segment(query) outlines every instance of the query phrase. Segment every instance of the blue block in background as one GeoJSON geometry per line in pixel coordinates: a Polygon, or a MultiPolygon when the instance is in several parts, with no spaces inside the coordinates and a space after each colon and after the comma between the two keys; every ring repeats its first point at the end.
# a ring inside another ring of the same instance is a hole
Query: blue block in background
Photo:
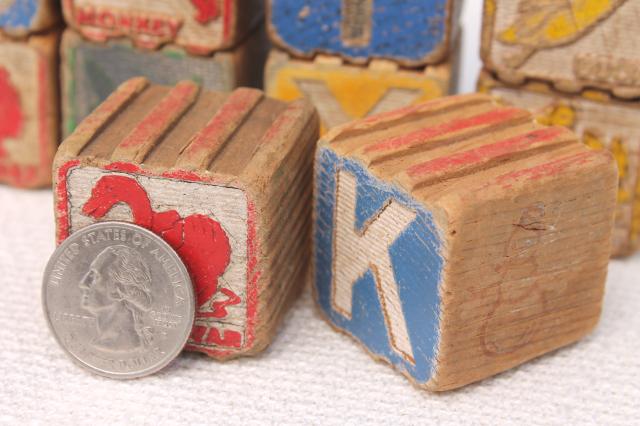
{"type": "Polygon", "coordinates": [[[59,5],[52,0],[6,0],[0,3],[0,30],[14,36],[21,36],[33,32],[41,31],[49,28],[59,20],[59,5]]]}
{"type": "Polygon", "coordinates": [[[446,58],[450,38],[453,31],[452,26],[455,21],[454,4],[459,5],[455,0],[270,0],[269,28],[273,40],[294,54],[309,57],[319,52],[340,55],[353,62],[363,63],[372,58],[383,58],[396,61],[408,66],[417,66],[436,63],[446,58]]]}

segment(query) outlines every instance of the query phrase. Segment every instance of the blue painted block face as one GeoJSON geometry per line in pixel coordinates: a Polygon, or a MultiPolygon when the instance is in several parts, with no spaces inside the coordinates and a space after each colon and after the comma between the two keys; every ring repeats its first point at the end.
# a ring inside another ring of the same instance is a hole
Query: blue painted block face
{"type": "Polygon", "coordinates": [[[39,0],[8,0],[4,2],[0,2],[0,28],[14,31],[15,30],[27,30],[31,28],[32,21],[36,14],[39,4],[39,0]]]}
{"type": "Polygon", "coordinates": [[[323,148],[317,153],[315,184],[316,188],[314,241],[315,249],[315,288],[318,303],[330,321],[356,338],[374,354],[385,358],[398,369],[406,372],[418,383],[426,383],[432,377],[439,338],[439,320],[440,306],[439,287],[443,262],[440,252],[442,245],[438,230],[431,214],[402,191],[373,177],[356,161],[339,157],[331,149],[323,148]]]}
{"type": "Polygon", "coordinates": [[[385,58],[415,65],[439,62],[443,57],[448,39],[450,4],[449,0],[271,0],[271,22],[272,30],[285,45],[299,54],[308,56],[318,52],[341,55],[356,61],[364,61],[373,57],[385,58]]]}

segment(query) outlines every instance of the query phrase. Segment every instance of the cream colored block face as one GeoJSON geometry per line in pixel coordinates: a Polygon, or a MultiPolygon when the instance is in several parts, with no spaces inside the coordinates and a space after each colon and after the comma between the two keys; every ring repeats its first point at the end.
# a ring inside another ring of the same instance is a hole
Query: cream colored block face
{"type": "Polygon", "coordinates": [[[153,49],[169,42],[181,46],[194,54],[209,54],[214,51],[232,47],[257,24],[262,16],[262,4],[255,0],[239,0],[235,1],[221,0],[168,0],[163,1],[143,0],[134,1],[124,0],[62,0],[67,24],[93,41],[104,41],[109,38],[125,36],[133,40],[135,44],[141,47],[153,49]]]}
{"type": "Polygon", "coordinates": [[[73,17],[75,22],[86,27],[89,32],[91,27],[99,28],[106,33],[113,36],[122,35],[131,35],[144,44],[149,45],[161,44],[173,40],[178,44],[192,44],[196,41],[208,43],[221,43],[223,39],[223,23],[216,5],[210,10],[208,17],[205,12],[200,12],[190,0],[177,0],[158,2],[144,2],[143,6],[127,0],[73,0],[73,17]],[[117,27],[115,23],[126,18],[133,21],[132,25],[117,27]],[[155,24],[153,31],[149,26],[135,23],[143,18],[155,24]]]}
{"type": "Polygon", "coordinates": [[[512,104],[531,110],[540,122],[545,124],[566,126],[575,131],[585,144],[595,149],[607,148],[613,153],[617,163],[620,177],[618,192],[618,204],[616,216],[616,226],[613,238],[614,254],[624,254],[630,250],[631,240],[638,238],[634,223],[634,204],[638,204],[637,186],[639,181],[640,159],[640,125],[638,121],[639,107],[634,103],[613,103],[596,101],[575,96],[564,96],[552,93],[538,93],[531,91],[499,86],[491,89],[491,93],[512,104]]]}
{"type": "Polygon", "coordinates": [[[557,0],[547,1],[513,0],[485,0],[483,54],[486,66],[499,74],[504,81],[519,82],[527,78],[540,79],[552,82],[561,90],[577,91],[588,86],[611,90],[621,97],[637,97],[640,93],[640,52],[637,47],[637,21],[640,14],[640,0],[557,0]]]}
{"type": "MultiPolygon", "coordinates": [[[[3,156],[3,150],[12,163],[24,166],[36,166],[39,162],[38,156],[33,154],[38,152],[39,135],[40,125],[39,94],[41,82],[39,73],[41,58],[37,51],[27,44],[19,43],[0,43],[0,72],[3,82],[0,88],[0,95],[9,99],[18,98],[19,122],[15,124],[16,131],[10,132],[0,132],[0,162],[3,156]]],[[[8,109],[4,114],[9,114],[8,109]]]]}
{"type": "MultiPolygon", "coordinates": [[[[112,172],[89,167],[73,169],[68,174],[68,197],[70,229],[72,233],[97,221],[86,210],[88,201],[94,202],[99,199],[101,205],[109,204],[108,199],[117,203],[99,220],[111,220],[137,223],[147,215],[152,216],[152,221],[159,222],[162,216],[175,212],[172,222],[166,226],[166,234],[180,227],[183,239],[196,238],[188,227],[189,217],[198,219],[197,233],[204,232],[207,221],[203,216],[220,225],[228,242],[220,251],[228,251],[228,261],[218,280],[216,293],[197,308],[196,325],[218,330],[222,336],[232,331],[243,337],[238,344],[243,347],[247,318],[247,201],[244,193],[238,189],[202,183],[167,180],[162,178],[112,172]],[[233,303],[225,306],[227,316],[213,315],[217,302],[222,302],[233,293],[233,303]],[[105,178],[120,177],[118,183],[124,186],[119,194],[115,190],[104,185],[105,178]],[[144,190],[137,194],[138,189],[144,190]]],[[[225,350],[224,346],[212,344],[212,349],[225,350]]],[[[203,244],[197,249],[206,252],[208,248],[203,244]]]]}

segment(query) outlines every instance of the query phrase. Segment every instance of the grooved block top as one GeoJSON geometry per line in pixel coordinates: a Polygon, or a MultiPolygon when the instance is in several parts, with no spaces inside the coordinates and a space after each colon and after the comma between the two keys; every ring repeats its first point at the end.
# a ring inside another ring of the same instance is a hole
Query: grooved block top
{"type": "Polygon", "coordinates": [[[591,151],[580,143],[572,132],[562,127],[546,127],[536,123],[529,111],[509,106],[501,106],[485,95],[473,94],[444,98],[347,124],[332,131],[321,141],[321,145],[328,146],[340,155],[352,158],[369,167],[373,174],[383,180],[395,183],[425,202],[434,200],[447,193],[475,191],[481,188],[500,188],[504,190],[517,181],[528,180],[561,174],[566,169],[610,162],[609,156],[601,152],[591,151]]]}
{"type": "Polygon", "coordinates": [[[393,60],[408,66],[417,66],[437,63],[445,59],[456,22],[456,0],[411,0],[400,2],[392,0],[269,0],[269,31],[273,40],[286,49],[299,56],[310,57],[318,53],[340,55],[349,61],[365,63],[372,58],[384,58],[393,60]]]}
{"type": "Polygon", "coordinates": [[[58,158],[91,157],[106,163],[113,162],[128,163],[166,171],[208,173],[232,179],[244,174],[258,174],[252,167],[256,161],[260,165],[274,150],[300,135],[315,113],[312,106],[303,100],[288,104],[265,97],[259,90],[244,88],[237,89],[229,95],[201,90],[194,82],[184,81],[173,87],[152,85],[143,77],[126,81],[85,119],[60,147],[58,158]]]}

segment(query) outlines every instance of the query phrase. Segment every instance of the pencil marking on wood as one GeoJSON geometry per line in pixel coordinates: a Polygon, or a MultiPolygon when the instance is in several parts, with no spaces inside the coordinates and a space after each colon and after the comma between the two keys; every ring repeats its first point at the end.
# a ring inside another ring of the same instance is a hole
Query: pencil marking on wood
{"type": "Polygon", "coordinates": [[[419,108],[405,108],[405,115],[386,114],[336,128],[318,142],[315,171],[314,235],[315,298],[329,323],[357,340],[376,359],[386,361],[420,387],[432,390],[449,390],[485,378],[580,339],[593,329],[600,315],[611,242],[617,175],[611,154],[586,148],[570,130],[540,125],[529,111],[503,107],[481,96],[460,96],[419,108]],[[395,291],[384,295],[385,281],[396,283],[395,291]],[[404,329],[388,319],[403,318],[404,329]]]}

